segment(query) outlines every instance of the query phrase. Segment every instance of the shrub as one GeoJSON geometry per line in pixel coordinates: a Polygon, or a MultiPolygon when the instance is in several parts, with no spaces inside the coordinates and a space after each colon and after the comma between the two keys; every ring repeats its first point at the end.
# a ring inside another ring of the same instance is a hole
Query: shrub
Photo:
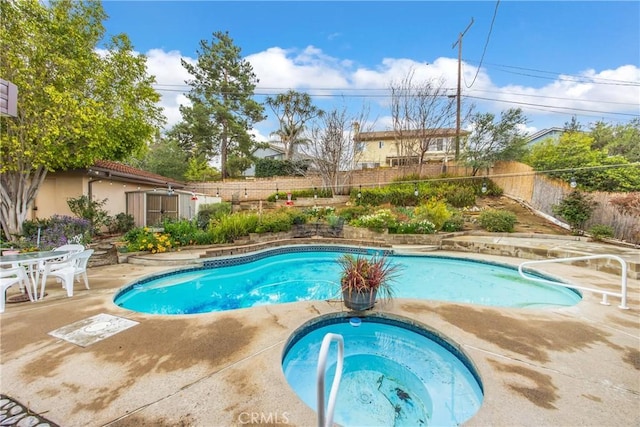
{"type": "Polygon", "coordinates": [[[611,226],[599,224],[595,224],[589,228],[588,232],[594,240],[599,241],[605,238],[610,238],[614,236],[614,231],[611,226]]]}
{"type": "Polygon", "coordinates": [[[216,222],[211,224],[209,230],[212,235],[212,239],[213,243],[231,243],[235,240],[246,236],[255,231],[259,222],[259,216],[255,213],[247,213],[245,214],[237,214],[225,216],[221,218],[216,222]]]}
{"type": "Polygon", "coordinates": [[[473,188],[462,186],[454,186],[454,187],[443,192],[443,196],[450,205],[454,207],[459,208],[467,207],[475,205],[475,200],[476,196],[473,188]]]}
{"type": "Polygon", "coordinates": [[[92,227],[90,223],[87,219],[65,216],[53,215],[52,218],[33,221],[25,221],[23,224],[23,236],[25,244],[33,247],[37,247],[42,250],[49,250],[59,246],[71,243],[88,244],[91,240],[91,235],[92,227]],[[40,238],[38,246],[38,229],[40,229],[40,238]]]}
{"type": "Polygon", "coordinates": [[[311,189],[294,190],[289,192],[285,191],[279,191],[268,196],[267,201],[273,202],[277,201],[275,197],[277,193],[279,200],[286,200],[289,193],[291,194],[291,199],[296,200],[299,198],[311,198],[315,196],[319,198],[332,198],[334,193],[329,189],[315,188],[317,189],[309,188],[311,189]]]}
{"type": "Polygon", "coordinates": [[[376,231],[382,231],[396,225],[396,220],[390,209],[381,209],[372,214],[361,216],[351,221],[350,224],[356,227],[368,228],[368,229],[376,231]]]}
{"type": "Polygon", "coordinates": [[[92,227],[91,234],[95,234],[99,233],[101,227],[105,225],[109,222],[109,216],[107,211],[102,208],[107,203],[108,199],[98,200],[90,200],[88,196],[83,195],[77,198],[71,198],[67,199],[67,203],[72,213],[81,218],[88,220],[92,227]]]}
{"type": "Polygon", "coordinates": [[[293,223],[293,218],[284,210],[280,210],[276,211],[263,213],[255,229],[256,234],[257,233],[278,232],[289,231],[293,223]]]}
{"type": "Polygon", "coordinates": [[[458,212],[454,212],[450,218],[444,222],[443,226],[442,226],[441,230],[447,232],[453,232],[462,231],[464,227],[464,219],[463,215],[458,212]]]}
{"type": "Polygon", "coordinates": [[[135,227],[135,221],[133,216],[129,214],[123,213],[119,213],[114,217],[109,219],[107,225],[110,233],[125,233],[135,227]]]}
{"type": "Polygon", "coordinates": [[[196,220],[198,228],[202,230],[206,230],[210,224],[211,220],[218,220],[224,216],[231,214],[232,210],[231,204],[227,202],[222,203],[206,204],[200,205],[198,211],[196,220]]]}
{"type": "Polygon", "coordinates": [[[517,217],[513,212],[501,210],[489,209],[482,212],[479,216],[479,223],[481,227],[491,232],[513,232],[517,217]]]}
{"type": "Polygon", "coordinates": [[[355,219],[363,215],[370,213],[370,208],[366,206],[362,206],[354,205],[355,206],[350,206],[339,209],[337,213],[340,217],[344,218],[346,222],[350,222],[355,219]]]}
{"type": "Polygon", "coordinates": [[[124,238],[127,243],[127,249],[129,252],[146,251],[153,253],[163,253],[180,244],[173,240],[170,234],[166,233],[155,232],[147,227],[138,227],[125,234],[124,238]]]}
{"type": "Polygon", "coordinates": [[[414,214],[417,219],[425,219],[431,221],[437,230],[441,229],[444,224],[452,215],[444,201],[432,199],[414,209],[414,214]]]}
{"type": "Polygon", "coordinates": [[[196,237],[201,230],[198,227],[196,221],[182,220],[178,220],[167,219],[163,223],[164,232],[170,235],[173,242],[183,246],[190,245],[197,243],[197,239],[196,237]]]}
{"type": "Polygon", "coordinates": [[[623,195],[616,196],[610,199],[609,203],[613,205],[619,213],[629,215],[633,215],[640,216],[640,192],[634,192],[623,195]]]}
{"type": "Polygon", "coordinates": [[[574,190],[563,199],[562,199],[560,203],[552,206],[553,213],[560,216],[566,220],[570,226],[574,234],[582,234],[583,226],[584,224],[590,217],[597,204],[590,196],[577,190],[574,190]]]}
{"type": "Polygon", "coordinates": [[[432,234],[436,232],[436,227],[431,221],[427,220],[415,220],[417,221],[405,222],[401,222],[394,225],[389,228],[389,233],[396,234],[432,234]]]}

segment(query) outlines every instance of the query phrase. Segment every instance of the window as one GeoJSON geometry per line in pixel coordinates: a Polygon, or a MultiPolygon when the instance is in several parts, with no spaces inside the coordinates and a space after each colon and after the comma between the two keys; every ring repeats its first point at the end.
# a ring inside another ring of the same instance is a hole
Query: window
{"type": "Polygon", "coordinates": [[[436,145],[436,151],[445,151],[444,146],[444,139],[442,138],[436,138],[435,143],[436,141],[435,147],[436,145]]]}

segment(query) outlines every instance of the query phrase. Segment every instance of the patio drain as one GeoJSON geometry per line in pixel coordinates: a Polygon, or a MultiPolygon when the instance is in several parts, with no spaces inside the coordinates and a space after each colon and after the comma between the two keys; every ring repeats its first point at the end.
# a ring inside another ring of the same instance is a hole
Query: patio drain
{"type": "Polygon", "coordinates": [[[128,319],[107,314],[99,314],[73,323],[50,332],[49,335],[59,338],[82,347],[86,347],[97,342],[123,331],[138,324],[139,323],[128,319]]]}

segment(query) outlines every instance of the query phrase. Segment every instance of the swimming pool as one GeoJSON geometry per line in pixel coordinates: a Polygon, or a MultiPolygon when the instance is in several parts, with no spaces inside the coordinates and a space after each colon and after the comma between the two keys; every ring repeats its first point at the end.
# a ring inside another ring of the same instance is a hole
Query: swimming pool
{"type": "MultiPolygon", "coordinates": [[[[334,423],[346,426],[457,426],[472,417],[480,408],[483,398],[482,384],[473,363],[456,346],[436,332],[430,331],[398,316],[368,315],[352,325],[350,317],[329,315],[314,319],[294,332],[285,347],[282,360],[283,372],[290,386],[307,405],[317,411],[317,380],[316,369],[322,340],[327,333],[340,334],[344,340],[344,365],[335,407],[334,423]]],[[[325,372],[325,396],[327,401],[337,363],[337,346],[331,345],[325,372]]]]}
{"type": "Polygon", "coordinates": [[[578,292],[569,288],[534,282],[520,277],[516,269],[501,265],[455,258],[429,255],[411,256],[394,254],[387,250],[325,245],[292,245],[241,256],[207,260],[203,266],[151,276],[127,286],[116,294],[114,301],[117,305],[134,311],[157,314],[194,314],[308,300],[328,300],[340,298],[339,278],[341,270],[336,260],[345,252],[371,256],[384,253],[394,262],[402,265],[402,270],[395,286],[395,298],[426,299],[498,306],[538,308],[575,305],[581,298],[578,292]]]}

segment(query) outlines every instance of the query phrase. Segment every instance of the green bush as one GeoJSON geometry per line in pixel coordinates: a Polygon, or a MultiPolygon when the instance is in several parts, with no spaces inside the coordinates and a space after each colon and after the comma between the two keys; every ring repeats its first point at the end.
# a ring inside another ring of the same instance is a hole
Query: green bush
{"type": "Polygon", "coordinates": [[[127,243],[127,252],[147,251],[153,253],[161,253],[170,250],[179,244],[173,240],[170,234],[166,233],[157,232],[147,227],[139,227],[129,231],[125,234],[124,239],[127,243]]]}
{"type": "Polygon", "coordinates": [[[135,221],[133,216],[129,214],[123,213],[119,213],[108,220],[107,225],[110,233],[125,233],[135,227],[135,221]]]}
{"type": "Polygon", "coordinates": [[[405,222],[400,222],[393,225],[389,227],[389,233],[394,234],[432,234],[436,232],[436,227],[431,221],[427,220],[415,220],[417,221],[405,222]]]}
{"type": "Polygon", "coordinates": [[[346,221],[347,223],[363,215],[370,213],[370,208],[366,206],[358,205],[352,205],[354,206],[349,206],[339,209],[336,213],[346,221]]]}
{"type": "Polygon", "coordinates": [[[391,227],[396,227],[396,220],[391,210],[387,209],[379,209],[375,213],[361,216],[351,221],[350,225],[357,227],[367,228],[374,231],[382,231],[391,227]]]}
{"type": "Polygon", "coordinates": [[[255,165],[255,176],[258,178],[277,176],[304,176],[309,166],[309,162],[306,160],[302,160],[296,161],[265,158],[263,159],[257,159],[255,165]]]}
{"type": "Polygon", "coordinates": [[[444,224],[452,215],[444,201],[433,199],[432,199],[414,209],[414,216],[418,219],[422,219],[431,221],[437,230],[441,229],[444,224]]]}
{"type": "Polygon", "coordinates": [[[607,225],[599,224],[595,224],[589,228],[588,232],[594,240],[599,241],[605,238],[610,238],[614,236],[614,231],[612,227],[607,225]]]}
{"type": "Polygon", "coordinates": [[[66,216],[54,215],[49,218],[23,222],[22,227],[23,235],[21,240],[23,240],[22,245],[30,247],[37,247],[41,250],[50,250],[59,246],[72,243],[87,244],[91,241],[91,235],[92,227],[88,219],[66,216]],[[39,244],[38,243],[38,232],[39,230],[39,244]]]}
{"type": "Polygon", "coordinates": [[[256,233],[279,232],[288,231],[291,229],[293,222],[293,217],[285,210],[278,210],[276,211],[263,213],[260,218],[255,230],[256,233]]]}
{"type": "Polygon", "coordinates": [[[578,190],[574,190],[564,198],[563,198],[559,204],[552,206],[552,210],[554,214],[558,215],[567,221],[570,226],[573,233],[578,235],[582,233],[584,223],[590,218],[593,211],[598,203],[593,201],[590,195],[583,193],[578,190]]]}
{"type": "Polygon", "coordinates": [[[453,232],[462,231],[464,228],[464,219],[463,215],[458,212],[454,212],[450,218],[444,222],[443,226],[442,226],[441,230],[447,232],[453,232]]]}
{"type": "Polygon", "coordinates": [[[513,212],[493,209],[482,211],[479,217],[479,223],[481,227],[491,232],[513,232],[517,217],[513,212]]]}
{"type": "Polygon", "coordinates": [[[165,220],[163,223],[164,232],[170,235],[173,241],[182,246],[191,245],[196,243],[196,236],[200,230],[196,222],[197,221],[181,220],[165,220]]]}
{"type": "Polygon", "coordinates": [[[232,210],[231,204],[227,202],[223,202],[224,203],[204,204],[200,205],[198,211],[196,219],[198,227],[202,230],[206,230],[210,224],[211,220],[217,220],[223,217],[223,216],[231,214],[232,210]]]}
{"type": "Polygon", "coordinates": [[[109,218],[108,212],[102,208],[107,203],[108,199],[98,200],[90,200],[88,196],[83,195],[77,198],[71,198],[67,199],[67,203],[72,213],[79,217],[87,220],[91,223],[92,229],[92,234],[98,234],[102,226],[107,225],[109,218]]]}
{"type": "Polygon", "coordinates": [[[475,201],[476,195],[474,189],[470,187],[464,186],[453,186],[443,191],[443,195],[447,202],[452,206],[458,208],[462,208],[471,206],[475,205],[475,201]]]}
{"type": "Polygon", "coordinates": [[[248,213],[244,214],[240,213],[222,217],[216,222],[212,222],[209,229],[212,236],[213,243],[231,243],[235,240],[246,236],[255,231],[259,223],[259,216],[255,213],[248,213]]]}

